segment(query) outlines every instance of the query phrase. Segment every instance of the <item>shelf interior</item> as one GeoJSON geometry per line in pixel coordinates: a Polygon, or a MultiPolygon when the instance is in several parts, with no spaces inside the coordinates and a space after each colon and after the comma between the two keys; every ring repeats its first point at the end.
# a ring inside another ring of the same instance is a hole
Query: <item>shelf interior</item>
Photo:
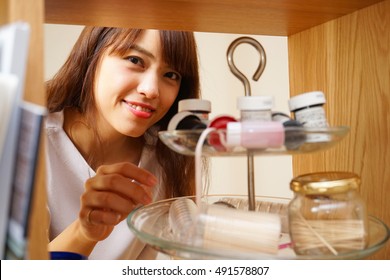
{"type": "Polygon", "coordinates": [[[330,0],[326,1],[286,0],[259,0],[255,1],[251,0],[236,1],[232,0],[171,0],[167,1],[153,0],[138,1],[116,0],[86,0],[80,1],[58,0],[45,0],[45,23],[106,26],[131,27],[151,29],[164,29],[230,33],[253,34],[280,36],[288,36],[351,13],[379,2],[382,0],[330,0]]]}

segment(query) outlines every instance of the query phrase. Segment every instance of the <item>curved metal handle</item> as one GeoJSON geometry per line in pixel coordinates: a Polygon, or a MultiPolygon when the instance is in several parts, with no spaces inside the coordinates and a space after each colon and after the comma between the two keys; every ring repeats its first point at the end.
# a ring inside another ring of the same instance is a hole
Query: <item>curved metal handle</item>
{"type": "Polygon", "coordinates": [[[248,80],[242,72],[238,70],[233,60],[233,53],[237,46],[243,43],[247,43],[250,44],[256,48],[260,55],[260,59],[258,67],[255,72],[252,78],[256,81],[259,79],[264,70],[266,63],[266,55],[264,49],[260,43],[254,39],[250,37],[240,37],[233,41],[230,45],[227,51],[228,64],[231,71],[244,85],[245,93],[246,96],[250,96],[251,94],[250,84],[248,80]]]}

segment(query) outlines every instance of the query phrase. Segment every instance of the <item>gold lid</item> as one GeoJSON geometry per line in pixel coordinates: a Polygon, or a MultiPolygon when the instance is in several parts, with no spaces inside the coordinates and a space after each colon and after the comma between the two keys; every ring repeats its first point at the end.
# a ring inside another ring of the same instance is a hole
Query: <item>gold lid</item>
{"type": "Polygon", "coordinates": [[[347,191],[351,189],[357,189],[360,184],[360,177],[353,173],[349,172],[319,172],[317,173],[310,173],[299,176],[292,179],[290,183],[290,187],[292,191],[304,194],[330,194],[339,193],[347,191]]]}

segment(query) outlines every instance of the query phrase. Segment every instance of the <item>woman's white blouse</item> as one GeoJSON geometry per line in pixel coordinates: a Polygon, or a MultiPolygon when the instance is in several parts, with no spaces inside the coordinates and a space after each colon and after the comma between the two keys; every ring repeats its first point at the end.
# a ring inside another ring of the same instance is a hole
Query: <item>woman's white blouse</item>
{"type": "MultiPolygon", "coordinates": [[[[56,112],[48,115],[45,121],[45,125],[47,138],[46,157],[47,185],[48,205],[50,220],[50,241],[55,237],[77,218],[80,208],[80,197],[84,189],[84,182],[90,177],[95,176],[95,171],[90,167],[69,138],[63,129],[63,112],[56,112]]],[[[153,258],[155,254],[153,250],[138,240],[128,227],[125,219],[118,225],[114,229],[110,236],[106,239],[98,243],[88,259],[134,259],[141,258],[146,259],[153,258]]],[[[154,174],[161,181],[161,177],[160,168],[155,159],[153,150],[149,148],[144,148],[142,152],[141,158],[139,166],[148,170],[154,174]]],[[[159,185],[155,187],[154,198],[155,200],[163,197],[162,192],[162,187],[159,185]]]]}

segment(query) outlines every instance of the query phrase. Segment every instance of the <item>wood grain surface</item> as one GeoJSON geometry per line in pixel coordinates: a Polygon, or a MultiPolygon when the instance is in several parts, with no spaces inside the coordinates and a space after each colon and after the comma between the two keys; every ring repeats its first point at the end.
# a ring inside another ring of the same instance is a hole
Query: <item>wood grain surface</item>
{"type": "Polygon", "coordinates": [[[187,30],[209,32],[273,35],[291,35],[370,5],[380,2],[380,0],[330,0],[326,1],[318,0],[243,0],[239,1],[233,0],[169,0],[165,1],[157,0],[130,1],[126,0],[75,0],[45,0],[45,19],[47,23],[129,27],[160,29],[187,30]]]}
{"type": "MultiPolygon", "coordinates": [[[[0,7],[7,7],[7,12],[4,12],[3,23],[9,23],[21,20],[28,22],[30,25],[30,40],[27,69],[26,74],[24,99],[31,102],[42,105],[46,104],[44,85],[43,58],[43,32],[44,10],[44,0],[10,0],[8,1],[3,1],[0,7]]],[[[28,259],[48,259],[48,254],[47,248],[48,240],[47,236],[48,222],[48,218],[46,204],[45,170],[44,155],[44,145],[42,141],[41,146],[39,160],[38,164],[32,201],[32,207],[30,217],[28,239],[28,259]]]]}
{"type": "MultiPolygon", "coordinates": [[[[351,171],[358,174],[362,180],[360,192],[367,204],[369,213],[383,220],[386,224],[390,225],[390,69],[390,1],[386,1],[289,37],[289,60],[291,96],[304,92],[315,90],[322,90],[326,94],[327,102],[325,106],[329,122],[332,126],[347,125],[351,129],[348,137],[335,147],[328,151],[316,154],[294,156],[293,161],[294,176],[309,172],[339,170],[351,171]]],[[[380,259],[390,259],[390,241],[385,249],[376,254],[373,258],[380,259]]]]}

